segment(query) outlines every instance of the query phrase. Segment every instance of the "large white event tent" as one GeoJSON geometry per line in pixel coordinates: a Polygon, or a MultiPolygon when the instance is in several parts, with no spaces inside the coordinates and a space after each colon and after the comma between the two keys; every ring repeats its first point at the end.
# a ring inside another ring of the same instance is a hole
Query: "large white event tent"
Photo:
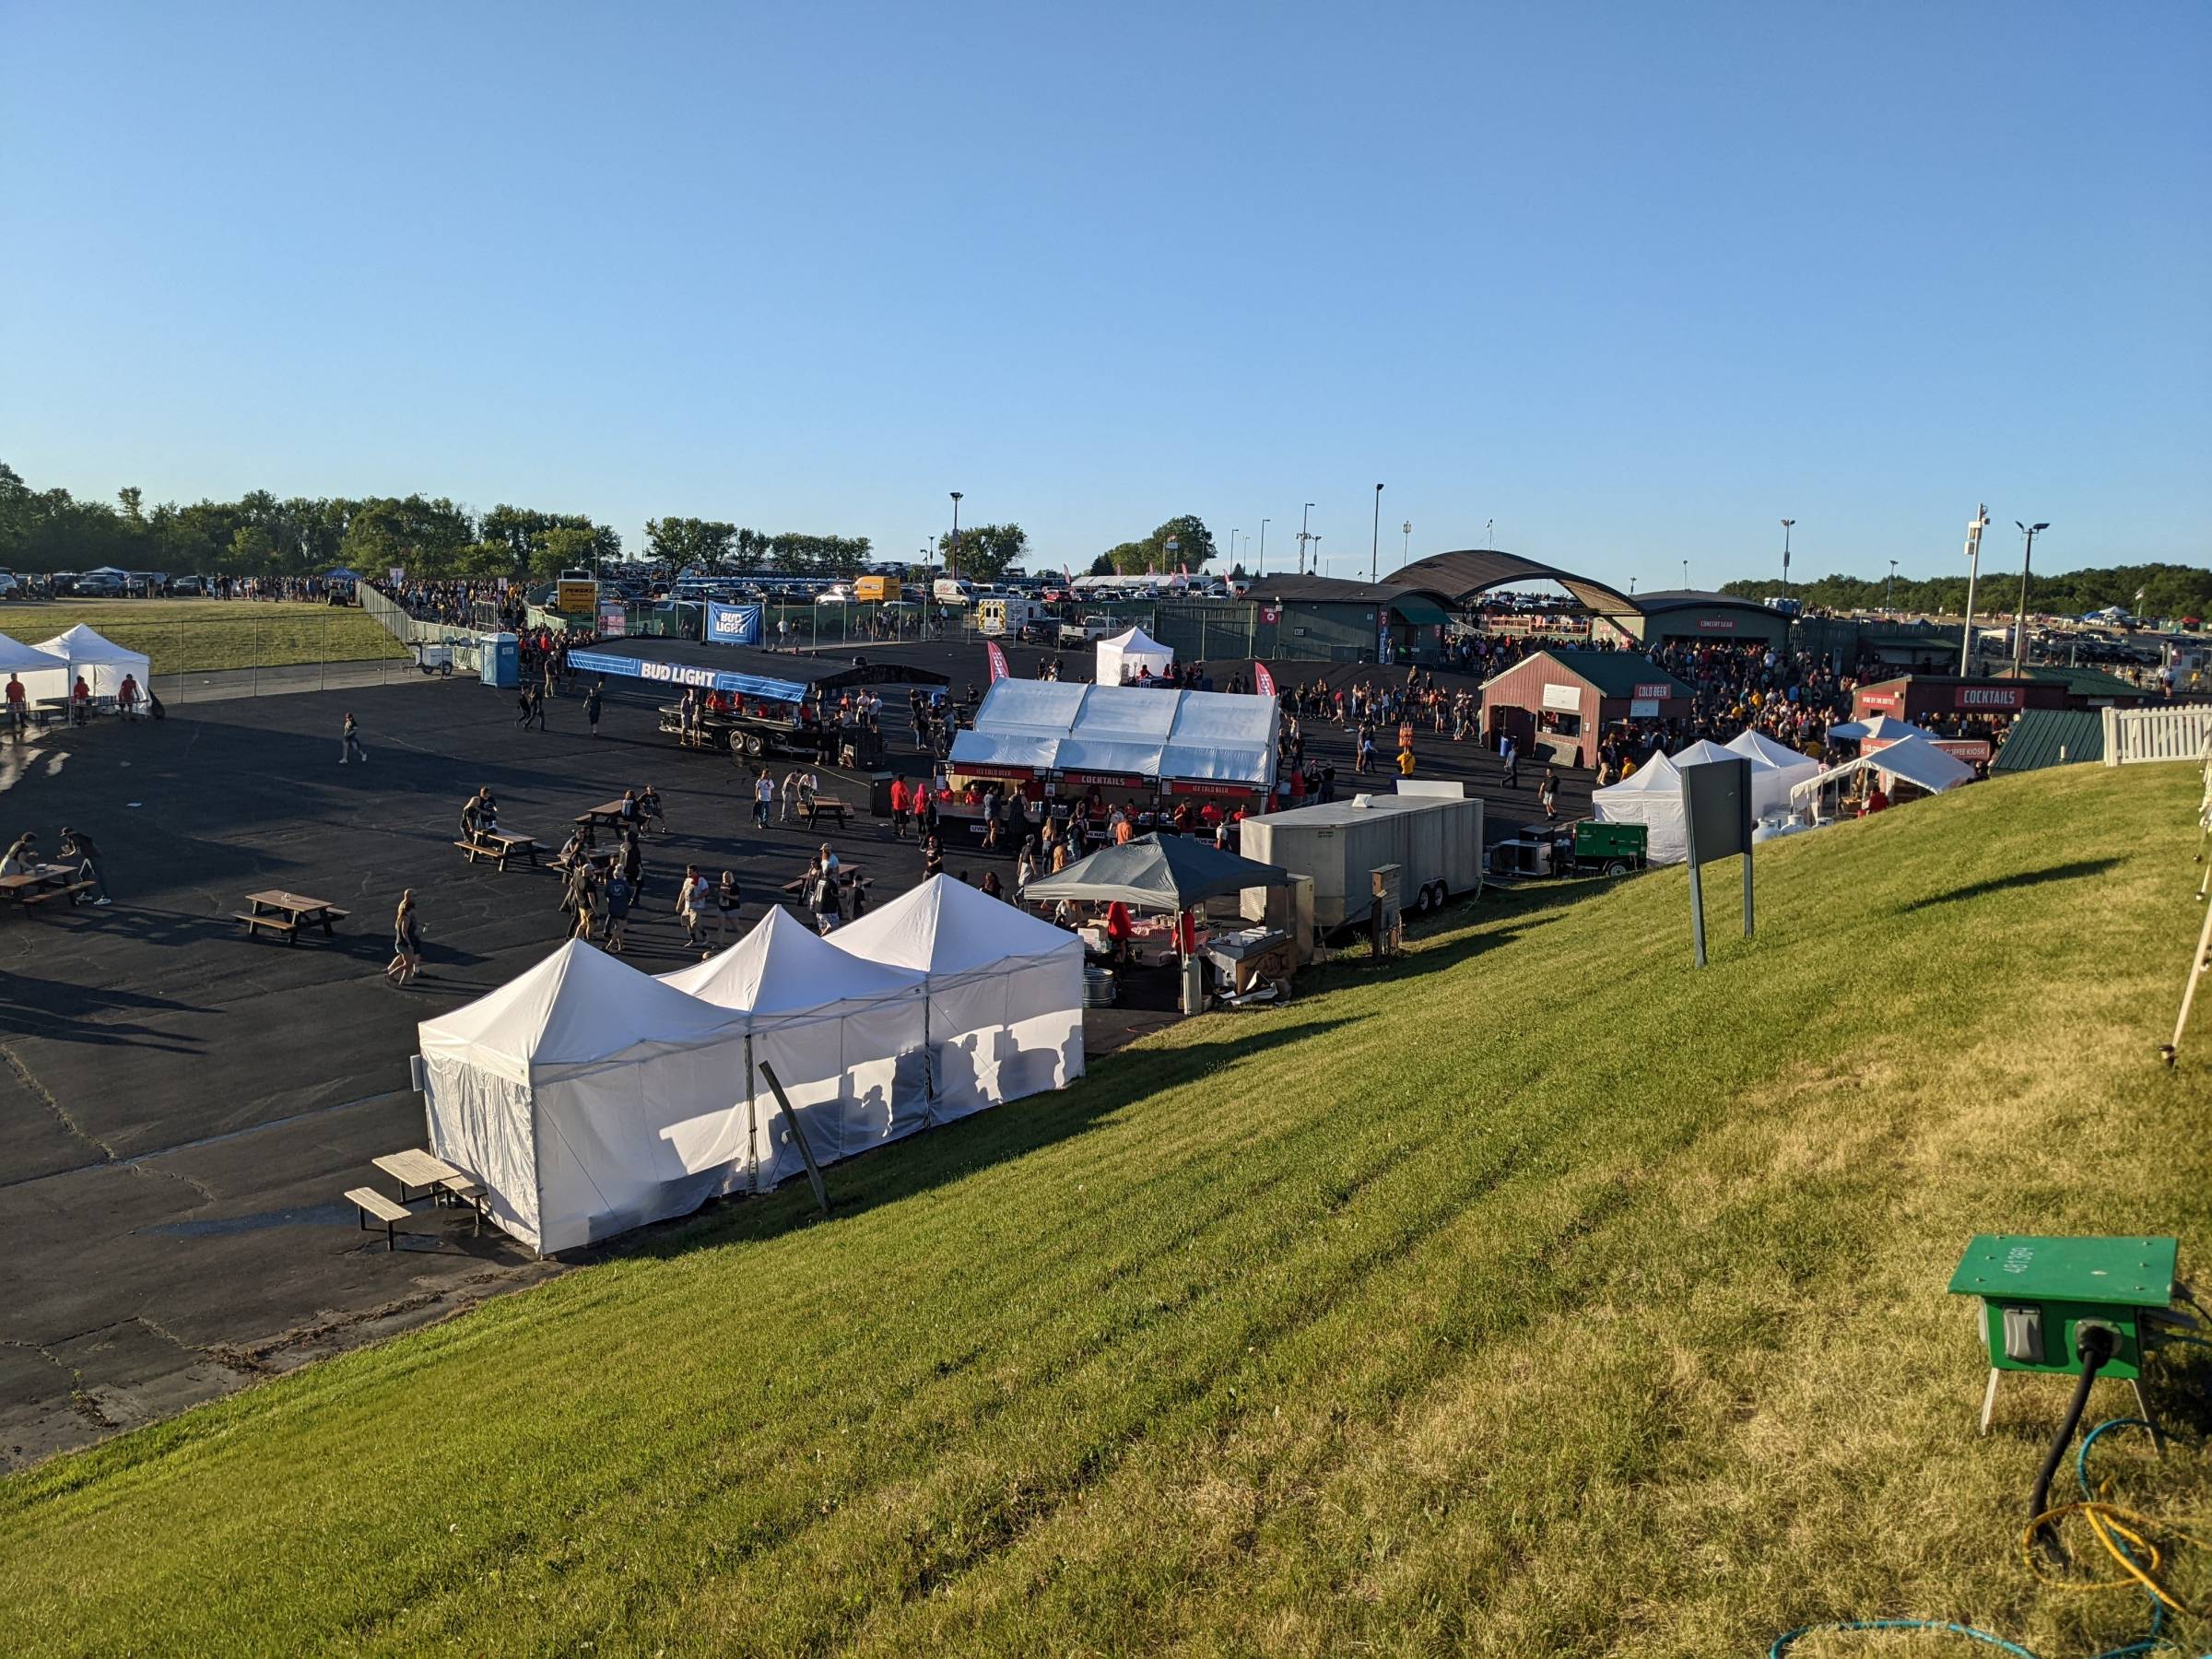
{"type": "Polygon", "coordinates": [[[1692,766],[1741,759],[1748,762],[1755,818],[1790,811],[1793,783],[1818,774],[1818,765],[1747,732],[1728,747],[1700,739],[1670,757],[1656,755],[1621,782],[1593,792],[1593,809],[1600,822],[1641,822],[1648,828],[1647,862],[1653,865],[1679,863],[1688,858],[1680,780],[1681,771],[1692,766]],[[1751,737],[1790,762],[1785,767],[1760,748],[1744,743],[1751,737]]]}
{"type": "Polygon", "coordinates": [[[1265,793],[1273,783],[1279,708],[1273,697],[1006,678],[991,685],[969,729],[956,734],[950,759],[952,772],[983,776],[1034,775],[1071,771],[1225,784],[1265,793]]]}
{"type": "Polygon", "coordinates": [[[1792,792],[1795,797],[1817,796],[1821,787],[1859,771],[1875,771],[1894,780],[1900,779],[1929,794],[1941,793],[1974,780],[1974,769],[1925,736],[1918,735],[1894,738],[1873,754],[1864,753],[1852,760],[1798,783],[1792,792]]]}
{"type": "Polygon", "coordinates": [[[1156,677],[1165,675],[1174,663],[1174,653],[1135,626],[1122,634],[1097,641],[1095,679],[1100,686],[1120,686],[1124,668],[1133,683],[1147,666],[1156,677]]]}
{"type": "Polygon", "coordinates": [[[61,689],[48,695],[65,695],[81,674],[93,696],[114,696],[125,676],[135,677],[142,695],[149,684],[149,656],[111,641],[86,624],[80,624],[53,638],[38,643],[35,649],[48,658],[47,668],[59,668],[62,674],[61,689]]]}
{"type": "Polygon", "coordinates": [[[1760,818],[1791,810],[1791,793],[1796,784],[1819,774],[1821,763],[1748,727],[1725,746],[1728,750],[1753,760],[1755,814],[1760,818]],[[1762,772],[1760,761],[1772,770],[1762,772]]]}
{"type": "Polygon", "coordinates": [[[928,1116],[925,980],[922,973],[859,958],[836,948],[779,904],[738,943],[707,960],[660,977],[661,983],[727,1010],[743,1021],[747,1045],[735,1092],[746,1104],[755,1190],[765,1190],[804,1171],[803,1158],[782,1118],[762,1068],[773,1072],[818,1164],[849,1158],[925,1127],[928,1116]]]}
{"type": "MultiPolygon", "coordinates": [[[[65,672],[65,664],[54,655],[0,633],[0,675],[15,675],[18,676],[65,672]]],[[[47,693],[60,696],[59,688],[47,693]]]]}
{"type": "Polygon", "coordinates": [[[751,1162],[741,1091],[747,1065],[745,1022],[729,1011],[672,988],[584,943],[573,940],[508,985],[418,1026],[430,1150],[483,1181],[494,1221],[541,1255],[568,1249],[690,1210],[747,1182],[751,1162]]]}
{"type": "Polygon", "coordinates": [[[918,972],[926,982],[932,1124],[947,1121],[1028,1095],[1062,1087],[1083,1074],[1083,947],[1078,938],[959,881],[939,876],[831,934],[829,943],[854,957],[918,972]]]}

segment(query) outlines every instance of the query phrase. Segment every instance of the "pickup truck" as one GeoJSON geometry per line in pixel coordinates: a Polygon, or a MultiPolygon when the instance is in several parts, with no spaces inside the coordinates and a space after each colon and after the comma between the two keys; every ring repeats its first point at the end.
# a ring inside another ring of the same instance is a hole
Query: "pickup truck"
{"type": "Polygon", "coordinates": [[[1124,629],[1112,618],[1099,615],[1085,616],[1079,623],[1062,623],[1058,636],[1061,645],[1080,645],[1109,638],[1124,629]]]}

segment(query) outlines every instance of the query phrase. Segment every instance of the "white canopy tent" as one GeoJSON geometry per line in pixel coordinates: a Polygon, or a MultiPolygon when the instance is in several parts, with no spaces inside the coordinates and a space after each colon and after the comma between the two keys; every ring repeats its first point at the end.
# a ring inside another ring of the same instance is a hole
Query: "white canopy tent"
{"type": "Polygon", "coordinates": [[[1818,790],[1856,771],[1872,770],[1893,781],[1900,779],[1929,794],[1941,793],[1974,780],[1973,768],[1943,749],[1924,735],[1916,735],[1893,740],[1873,754],[1863,753],[1857,758],[1796,784],[1792,794],[1800,803],[1818,799],[1818,790]]]}
{"type": "Polygon", "coordinates": [[[1594,814],[1601,823],[1643,823],[1648,829],[1646,861],[1653,865],[1681,863],[1687,858],[1687,841],[1683,820],[1679,770],[1665,754],[1657,753],[1619,782],[1592,793],[1594,814]]]}
{"type": "Polygon", "coordinates": [[[1083,1073],[1083,949],[1079,939],[954,879],[939,876],[832,934],[830,944],[865,961],[912,971],[926,980],[931,1123],[943,1122],[1068,1083],[1083,1073]]]}
{"type": "Polygon", "coordinates": [[[1164,675],[1174,664],[1173,651],[1149,637],[1140,627],[1133,627],[1122,634],[1097,642],[1095,679],[1100,686],[1113,687],[1121,685],[1124,668],[1133,683],[1147,666],[1156,677],[1164,675]]]}
{"type": "Polygon", "coordinates": [[[693,1209],[746,1183],[751,1162],[743,1100],[747,1039],[741,1018],[656,981],[585,943],[573,940],[508,985],[418,1026],[430,1150],[483,1181],[494,1221],[541,1255],[568,1249],[693,1209]]]}
{"type": "Polygon", "coordinates": [[[47,695],[65,694],[81,674],[93,696],[114,697],[125,676],[134,677],[142,695],[149,684],[150,661],[147,655],[113,643],[87,625],[80,624],[53,638],[41,642],[35,649],[61,665],[63,676],[60,692],[47,691],[47,695]]]}
{"type": "Polygon", "coordinates": [[[1865,728],[1860,735],[1863,753],[1868,746],[1877,746],[1895,742],[1907,737],[1933,738],[1934,734],[1908,722],[1884,714],[1878,713],[1864,724],[1865,728]]]}
{"type": "Polygon", "coordinates": [[[63,660],[45,651],[24,643],[9,636],[0,634],[0,674],[18,676],[66,672],[66,665],[63,660]]]}
{"type": "Polygon", "coordinates": [[[743,1022],[747,1048],[736,1093],[746,1103],[753,1187],[763,1191],[804,1171],[804,1161],[780,1113],[761,1067],[770,1067],[799,1121],[818,1164],[849,1158],[922,1129],[928,1120],[925,980],[920,972],[867,960],[836,948],[778,905],[738,943],[707,960],[659,978],[661,983],[729,1011],[743,1022]]]}
{"type": "Polygon", "coordinates": [[[1259,696],[1006,678],[995,682],[985,694],[971,729],[955,734],[950,764],[955,774],[967,766],[1020,769],[1036,773],[1073,771],[1230,783],[1265,792],[1273,782],[1279,710],[1275,699],[1259,696]]]}
{"type": "Polygon", "coordinates": [[[1791,808],[1791,792],[1796,784],[1819,773],[1819,762],[1748,727],[1724,747],[1729,751],[1753,760],[1754,815],[1760,818],[1787,813],[1791,808]]]}

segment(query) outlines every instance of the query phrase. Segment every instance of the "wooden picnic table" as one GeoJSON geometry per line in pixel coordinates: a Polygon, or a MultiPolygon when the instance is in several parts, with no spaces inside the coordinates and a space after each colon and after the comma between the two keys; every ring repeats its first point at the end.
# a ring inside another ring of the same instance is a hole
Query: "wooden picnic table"
{"type": "Polygon", "coordinates": [[[592,807],[578,815],[573,821],[580,826],[621,828],[635,824],[641,828],[644,816],[634,801],[628,804],[633,815],[626,818],[624,815],[625,803],[618,798],[592,807]]]}
{"type": "Polygon", "coordinates": [[[0,877],[0,898],[26,910],[57,897],[69,896],[92,885],[88,882],[72,882],[74,872],[70,866],[57,864],[42,864],[25,873],[0,877]]]}
{"type": "Polygon", "coordinates": [[[469,838],[454,841],[453,845],[464,852],[472,865],[479,857],[491,858],[503,872],[510,859],[519,857],[526,859],[533,866],[536,865],[541,848],[531,836],[500,831],[495,829],[479,829],[469,838]]]}
{"type": "Polygon", "coordinates": [[[276,888],[246,896],[249,911],[233,913],[245,925],[248,934],[263,929],[283,935],[295,945],[300,929],[320,926],[326,936],[335,936],[335,922],[350,913],[328,901],[276,888]]]}
{"type": "Polygon", "coordinates": [[[839,798],[817,794],[805,803],[809,829],[818,828],[819,818],[825,813],[831,815],[841,829],[849,824],[853,812],[849,804],[839,798]]]}
{"type": "Polygon", "coordinates": [[[397,1153],[377,1157],[371,1160],[373,1166],[397,1182],[401,1203],[410,1202],[437,1189],[448,1179],[461,1176],[461,1171],[425,1149],[409,1148],[397,1153]]]}

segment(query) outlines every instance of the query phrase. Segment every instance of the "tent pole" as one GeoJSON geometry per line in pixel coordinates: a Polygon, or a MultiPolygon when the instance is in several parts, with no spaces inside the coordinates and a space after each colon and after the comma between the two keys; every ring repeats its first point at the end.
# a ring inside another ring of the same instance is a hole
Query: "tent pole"
{"type": "Polygon", "coordinates": [[[748,1030],[745,1040],[745,1061],[747,1085],[747,1153],[748,1164],[748,1192],[754,1195],[760,1194],[760,1174],[757,1148],[757,1084],[754,1072],[753,1036],[748,1030]]]}

